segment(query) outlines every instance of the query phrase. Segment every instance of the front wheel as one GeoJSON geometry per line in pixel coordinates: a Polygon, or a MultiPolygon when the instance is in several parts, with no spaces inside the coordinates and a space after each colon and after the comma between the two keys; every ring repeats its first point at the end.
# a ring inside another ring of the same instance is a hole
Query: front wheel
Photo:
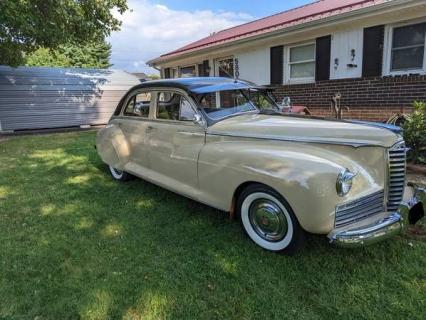
{"type": "Polygon", "coordinates": [[[114,179],[120,181],[124,182],[129,180],[133,177],[128,173],[126,172],[115,168],[110,165],[109,164],[109,169],[111,174],[114,179]]]}
{"type": "Polygon", "coordinates": [[[267,250],[274,251],[281,251],[288,254],[295,253],[301,246],[304,242],[305,237],[305,233],[298,222],[292,210],[289,205],[282,196],[272,189],[265,186],[256,184],[248,187],[242,192],[238,200],[238,211],[240,215],[243,226],[248,236],[258,245],[267,250]]]}

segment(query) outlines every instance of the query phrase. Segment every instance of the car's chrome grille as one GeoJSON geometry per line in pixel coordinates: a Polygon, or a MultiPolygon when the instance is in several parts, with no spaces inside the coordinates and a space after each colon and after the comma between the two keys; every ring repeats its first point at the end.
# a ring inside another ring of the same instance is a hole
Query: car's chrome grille
{"type": "Polygon", "coordinates": [[[389,169],[388,200],[387,207],[388,211],[396,211],[403,198],[404,189],[405,185],[406,167],[406,150],[404,142],[400,142],[388,150],[389,163],[389,169]]]}
{"type": "Polygon", "coordinates": [[[382,212],[384,211],[384,191],[380,191],[369,195],[350,202],[345,204],[340,205],[336,207],[335,227],[338,228],[367,218],[382,212]]]}

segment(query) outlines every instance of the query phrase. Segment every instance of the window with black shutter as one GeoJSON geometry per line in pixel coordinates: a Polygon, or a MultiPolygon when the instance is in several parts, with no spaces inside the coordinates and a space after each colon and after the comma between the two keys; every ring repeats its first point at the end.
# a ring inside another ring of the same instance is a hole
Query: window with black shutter
{"type": "Polygon", "coordinates": [[[283,84],[283,46],[277,46],[275,47],[271,47],[270,52],[270,80],[271,84],[283,84]]]}

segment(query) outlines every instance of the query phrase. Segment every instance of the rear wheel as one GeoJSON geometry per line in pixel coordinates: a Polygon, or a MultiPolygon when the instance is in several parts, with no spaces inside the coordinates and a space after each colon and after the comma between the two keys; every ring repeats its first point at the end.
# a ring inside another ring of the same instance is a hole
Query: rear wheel
{"type": "Polygon", "coordinates": [[[109,164],[109,169],[113,178],[116,180],[121,181],[127,181],[131,179],[132,177],[133,176],[126,172],[115,168],[110,165],[109,164]]]}
{"type": "Polygon", "coordinates": [[[296,252],[304,242],[305,237],[305,233],[298,222],[291,208],[282,196],[272,189],[263,185],[257,184],[248,187],[240,194],[237,205],[243,226],[248,236],[258,245],[267,250],[274,251],[281,251],[288,254],[296,252]]]}

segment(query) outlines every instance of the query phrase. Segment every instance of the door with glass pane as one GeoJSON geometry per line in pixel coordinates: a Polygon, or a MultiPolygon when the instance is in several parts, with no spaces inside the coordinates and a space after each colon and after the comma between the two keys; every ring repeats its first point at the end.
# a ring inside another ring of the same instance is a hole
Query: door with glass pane
{"type": "Polygon", "coordinates": [[[194,105],[189,98],[180,93],[173,91],[164,90],[156,93],[155,121],[151,122],[147,128],[147,137],[148,143],[150,164],[149,168],[157,175],[157,180],[173,189],[179,188],[178,192],[186,194],[192,194],[197,187],[197,172],[198,156],[205,140],[205,128],[200,124],[193,122],[196,113],[194,105]]]}
{"type": "Polygon", "coordinates": [[[223,77],[234,78],[234,60],[231,56],[231,58],[219,59],[217,59],[215,64],[216,66],[216,76],[223,77]]]}

